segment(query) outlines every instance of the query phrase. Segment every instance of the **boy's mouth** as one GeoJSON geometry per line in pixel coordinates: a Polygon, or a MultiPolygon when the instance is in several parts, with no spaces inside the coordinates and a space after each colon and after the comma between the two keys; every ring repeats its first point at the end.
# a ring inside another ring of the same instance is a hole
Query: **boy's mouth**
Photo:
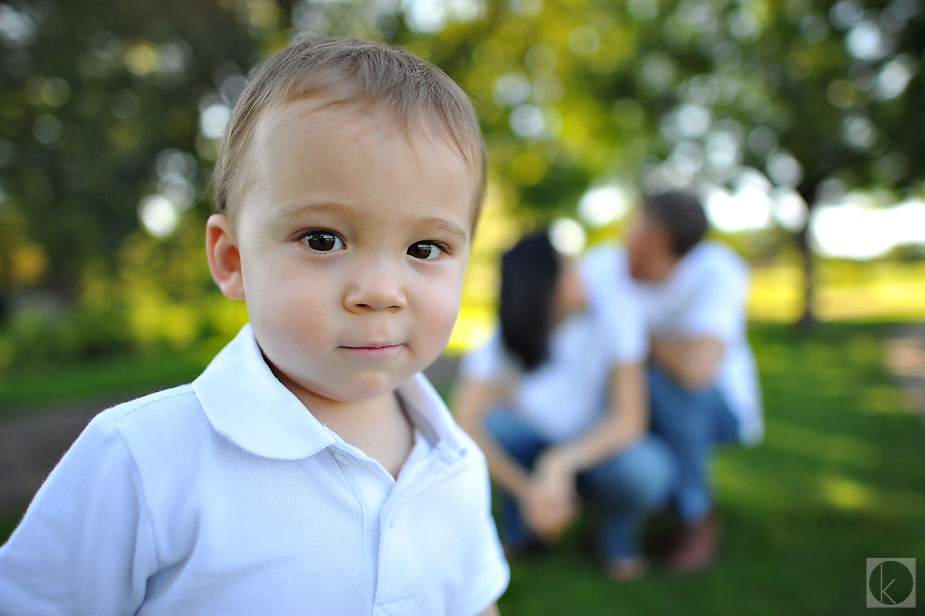
{"type": "Polygon", "coordinates": [[[398,351],[402,345],[397,344],[371,343],[366,345],[349,346],[345,345],[338,347],[348,352],[351,357],[375,359],[389,357],[398,351]]]}

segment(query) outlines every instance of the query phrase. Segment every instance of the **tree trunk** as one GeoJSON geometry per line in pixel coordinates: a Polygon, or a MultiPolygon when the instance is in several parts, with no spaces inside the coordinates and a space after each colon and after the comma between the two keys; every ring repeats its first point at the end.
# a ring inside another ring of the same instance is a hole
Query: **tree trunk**
{"type": "Polygon", "coordinates": [[[816,285],[815,261],[809,235],[809,216],[807,216],[807,222],[798,233],[796,238],[801,254],[802,261],[803,305],[802,313],[796,324],[803,330],[809,330],[813,328],[817,321],[814,310],[816,285]]]}
{"type": "Polygon", "coordinates": [[[11,302],[13,285],[11,256],[12,250],[8,249],[7,238],[0,237],[0,270],[0,327],[5,325],[10,315],[11,302]]]}
{"type": "Polygon", "coordinates": [[[815,256],[813,252],[810,235],[810,225],[813,208],[816,202],[816,194],[820,181],[815,179],[806,179],[797,189],[807,207],[807,213],[806,220],[802,228],[796,235],[796,242],[801,254],[802,262],[803,307],[801,315],[796,323],[802,330],[811,330],[817,323],[815,311],[816,279],[815,256]]]}

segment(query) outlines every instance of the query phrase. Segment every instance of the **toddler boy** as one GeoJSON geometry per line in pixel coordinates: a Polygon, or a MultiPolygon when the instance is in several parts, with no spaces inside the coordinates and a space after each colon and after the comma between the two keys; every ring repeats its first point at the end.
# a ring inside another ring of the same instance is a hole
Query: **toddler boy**
{"type": "Polygon", "coordinates": [[[218,211],[207,222],[206,243],[210,272],[225,296],[246,300],[250,321],[194,382],[123,404],[98,414],[54,469],[0,555],[0,614],[459,614],[491,613],[509,578],[490,513],[487,469],[481,452],[456,425],[434,389],[420,373],[443,350],[457,313],[470,240],[484,188],[484,149],[475,114],[463,91],[437,68],[401,50],[376,43],[313,38],[296,42],[258,68],[234,106],[214,171],[218,211]]]}

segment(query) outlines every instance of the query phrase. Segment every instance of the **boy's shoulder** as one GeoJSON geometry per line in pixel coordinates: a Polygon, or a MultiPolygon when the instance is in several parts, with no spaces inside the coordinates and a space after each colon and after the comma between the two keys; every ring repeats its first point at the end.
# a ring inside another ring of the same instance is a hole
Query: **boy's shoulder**
{"type": "Polygon", "coordinates": [[[145,423],[151,421],[161,422],[169,415],[188,413],[192,411],[201,411],[201,407],[191,383],[181,385],[154,392],[116,405],[100,412],[93,422],[108,423],[115,426],[124,426],[136,423],[145,423]]]}
{"type": "Polygon", "coordinates": [[[135,456],[140,449],[150,449],[152,454],[160,449],[161,455],[183,447],[182,443],[209,431],[209,426],[191,383],[155,392],[111,407],[99,413],[90,423],[87,430],[117,436],[135,456]]]}
{"type": "Polygon", "coordinates": [[[134,415],[149,413],[168,407],[184,406],[195,400],[195,394],[191,382],[161,390],[123,402],[102,411],[101,415],[106,415],[112,421],[116,423],[130,419],[134,415]]]}

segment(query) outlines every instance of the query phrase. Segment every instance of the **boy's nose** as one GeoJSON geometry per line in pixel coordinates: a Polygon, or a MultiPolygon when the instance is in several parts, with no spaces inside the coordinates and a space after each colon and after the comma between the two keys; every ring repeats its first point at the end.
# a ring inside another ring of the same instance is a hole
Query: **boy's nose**
{"type": "Polygon", "coordinates": [[[393,311],[403,309],[406,304],[406,298],[402,287],[398,265],[389,263],[384,260],[376,260],[367,263],[354,277],[344,297],[344,303],[347,310],[355,312],[389,310],[393,311]]]}

